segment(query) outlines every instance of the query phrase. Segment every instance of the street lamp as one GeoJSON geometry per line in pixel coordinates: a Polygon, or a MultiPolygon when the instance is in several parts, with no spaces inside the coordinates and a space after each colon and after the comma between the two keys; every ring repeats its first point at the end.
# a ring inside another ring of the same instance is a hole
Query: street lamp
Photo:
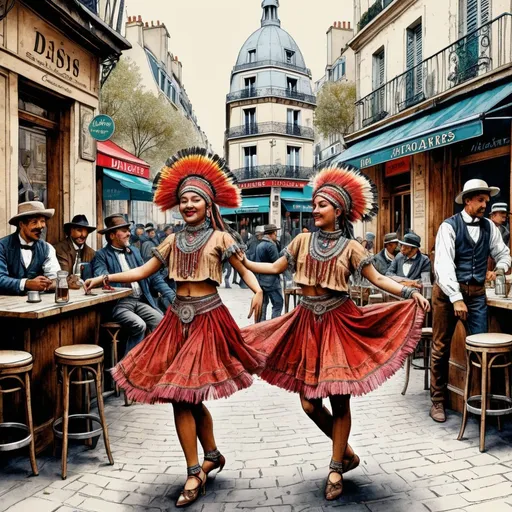
{"type": "Polygon", "coordinates": [[[3,20],[7,15],[9,11],[13,8],[15,1],[16,0],[0,0],[0,20],[3,20]]]}

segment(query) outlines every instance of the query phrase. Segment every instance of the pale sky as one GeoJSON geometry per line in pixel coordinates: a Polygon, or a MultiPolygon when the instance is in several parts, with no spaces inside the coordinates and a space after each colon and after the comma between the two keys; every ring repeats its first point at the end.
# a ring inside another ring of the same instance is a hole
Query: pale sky
{"type": "MultiPolygon", "coordinates": [[[[225,96],[229,92],[230,74],[241,47],[250,34],[260,27],[261,11],[261,0],[126,0],[127,16],[141,15],[144,21],[163,21],[171,36],[169,49],[183,63],[183,81],[201,127],[206,133],[216,151],[222,154],[225,125],[225,96]]],[[[323,76],[326,63],[326,32],[334,21],[353,21],[352,0],[280,0],[279,14],[282,28],[291,34],[301,49],[307,65],[312,71],[314,82],[323,76]]]]}

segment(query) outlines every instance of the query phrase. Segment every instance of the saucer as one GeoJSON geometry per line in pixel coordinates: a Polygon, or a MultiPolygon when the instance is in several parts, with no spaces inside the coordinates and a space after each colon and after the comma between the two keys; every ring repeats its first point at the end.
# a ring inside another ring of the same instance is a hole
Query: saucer
{"type": "Polygon", "coordinates": [[[36,300],[28,300],[28,298],[26,302],[31,303],[37,303],[42,302],[42,299],[36,300]]]}

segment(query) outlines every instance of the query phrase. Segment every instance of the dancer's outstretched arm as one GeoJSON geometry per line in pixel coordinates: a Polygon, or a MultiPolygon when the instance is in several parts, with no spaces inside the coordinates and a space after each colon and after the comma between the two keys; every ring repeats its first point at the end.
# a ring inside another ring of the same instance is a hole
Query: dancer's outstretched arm
{"type": "Polygon", "coordinates": [[[245,257],[243,260],[243,264],[246,268],[252,272],[260,274],[281,274],[287,269],[289,264],[287,259],[284,255],[277,260],[273,263],[264,263],[254,262],[249,260],[245,257]]]}
{"type": "Polygon", "coordinates": [[[230,263],[240,276],[241,278],[254,293],[255,294],[252,300],[250,311],[248,317],[249,318],[254,314],[255,321],[259,320],[261,315],[263,300],[263,292],[254,274],[242,263],[237,255],[233,255],[229,260],[230,263]]]}
{"type": "Polygon", "coordinates": [[[90,279],[87,279],[84,284],[84,288],[87,294],[92,288],[98,287],[106,280],[117,283],[131,283],[145,279],[151,276],[161,268],[162,264],[156,257],[152,257],[150,260],[140,267],[135,268],[128,271],[122,272],[115,274],[107,274],[90,279]]]}
{"type": "MultiPolygon", "coordinates": [[[[400,296],[404,286],[401,284],[388,277],[384,276],[378,272],[372,264],[368,264],[363,268],[361,272],[364,277],[369,280],[372,284],[388,293],[398,296],[400,296]]],[[[430,311],[430,304],[427,299],[424,298],[419,291],[413,293],[412,298],[417,302],[420,307],[426,311],[430,311]]]]}

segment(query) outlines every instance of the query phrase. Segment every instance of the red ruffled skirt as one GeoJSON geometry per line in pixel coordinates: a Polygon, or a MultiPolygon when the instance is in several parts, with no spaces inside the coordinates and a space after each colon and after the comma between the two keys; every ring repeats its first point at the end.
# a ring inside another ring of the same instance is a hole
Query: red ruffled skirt
{"type": "Polygon", "coordinates": [[[331,297],[325,296],[321,298],[304,297],[299,306],[290,313],[278,318],[243,328],[241,332],[247,344],[267,355],[267,361],[261,377],[268,382],[291,392],[301,393],[308,399],[323,398],[333,395],[362,395],[374,390],[401,368],[407,356],[412,353],[420,338],[425,312],[412,300],[373,305],[359,308],[349,298],[339,299],[335,307],[319,315],[325,305],[337,301],[331,297]]]}
{"type": "Polygon", "coordinates": [[[258,373],[263,367],[264,355],[246,344],[241,336],[239,328],[218,295],[214,294],[205,298],[189,298],[177,297],[175,303],[167,311],[163,319],[155,331],[128,353],[124,358],[112,371],[113,378],[121,388],[125,390],[127,397],[138,402],[148,403],[186,402],[197,403],[207,400],[227,397],[239,390],[249,387],[252,383],[251,373],[258,373]]]}

